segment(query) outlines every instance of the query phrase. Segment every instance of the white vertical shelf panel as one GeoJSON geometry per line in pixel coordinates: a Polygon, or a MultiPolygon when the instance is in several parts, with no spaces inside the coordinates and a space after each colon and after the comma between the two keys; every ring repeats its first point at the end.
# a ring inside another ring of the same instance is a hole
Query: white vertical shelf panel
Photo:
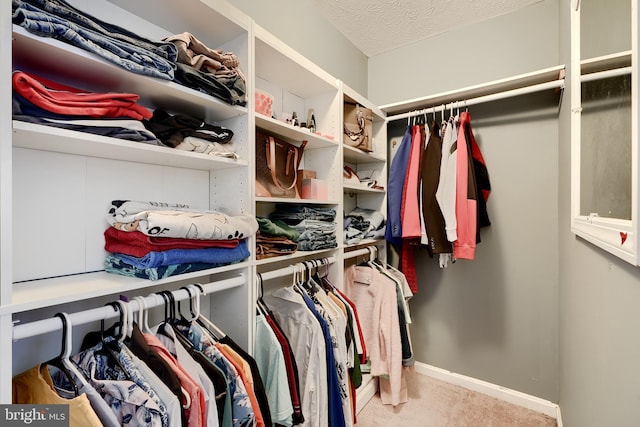
{"type": "MultiPolygon", "coordinates": [[[[12,216],[12,147],[10,143],[12,134],[11,105],[12,88],[11,81],[11,63],[8,59],[12,54],[11,38],[12,24],[10,18],[12,14],[11,1],[1,1],[0,6],[0,42],[2,46],[3,59],[0,63],[0,141],[3,141],[0,145],[0,306],[10,305],[12,301],[12,291],[13,257],[12,253],[13,239],[12,216]]],[[[12,314],[0,312],[0,348],[4,349],[0,369],[0,404],[8,404],[12,402],[12,389],[11,382],[13,374],[11,369],[13,358],[12,352],[7,350],[12,346],[11,334],[12,330],[12,314]]]]}

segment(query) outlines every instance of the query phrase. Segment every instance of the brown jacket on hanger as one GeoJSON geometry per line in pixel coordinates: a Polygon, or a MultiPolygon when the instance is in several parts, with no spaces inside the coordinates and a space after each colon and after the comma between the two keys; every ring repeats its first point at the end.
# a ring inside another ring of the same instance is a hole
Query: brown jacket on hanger
{"type": "Polygon", "coordinates": [[[442,140],[439,134],[439,126],[435,120],[431,126],[431,130],[428,143],[423,148],[421,167],[422,191],[422,209],[428,240],[428,248],[431,255],[443,253],[451,253],[453,249],[451,244],[448,240],[446,235],[444,218],[436,197],[439,182],[442,153],[442,140]]]}

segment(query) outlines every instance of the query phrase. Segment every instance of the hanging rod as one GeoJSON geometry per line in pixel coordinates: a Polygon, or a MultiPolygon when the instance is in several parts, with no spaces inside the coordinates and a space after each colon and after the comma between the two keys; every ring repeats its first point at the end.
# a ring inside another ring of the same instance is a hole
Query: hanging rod
{"type": "Polygon", "coordinates": [[[438,106],[430,107],[432,106],[420,110],[407,112],[386,117],[386,121],[393,121],[429,113],[434,111],[443,111],[447,108],[446,105],[453,104],[460,104],[456,107],[464,107],[522,95],[557,88],[564,89],[564,79],[561,79],[524,87],[481,96],[464,100],[461,99],[450,101],[444,104],[440,102],[438,106]]]}
{"type": "MultiPolygon", "coordinates": [[[[260,274],[263,281],[270,280],[281,277],[283,277],[294,274],[294,265],[289,265],[289,266],[274,270],[271,270],[260,274]]],[[[323,259],[325,264],[331,264],[335,262],[337,258],[334,256],[330,256],[323,259]]],[[[302,264],[303,263],[297,263],[302,264]]]]}
{"type": "Polygon", "coordinates": [[[608,70],[590,73],[581,75],[580,81],[583,83],[588,82],[626,75],[631,74],[632,72],[632,67],[628,66],[630,67],[625,67],[608,70]]]}
{"type": "MultiPolygon", "coordinates": [[[[27,323],[14,325],[13,330],[13,341],[53,332],[62,329],[62,323],[60,318],[53,317],[27,323]]],[[[102,307],[68,314],[72,326],[89,323],[101,320],[108,320],[120,316],[117,310],[110,306],[104,306],[102,307]]],[[[245,277],[239,276],[231,278],[217,281],[201,285],[203,290],[203,295],[243,285],[246,281],[245,277]]],[[[159,294],[151,294],[144,298],[143,306],[150,308],[161,306],[166,304],[159,294]]],[[[171,291],[177,301],[187,300],[191,296],[185,289],[178,289],[171,291]]],[[[131,312],[136,312],[141,308],[137,300],[133,299],[125,303],[131,312]]]]}

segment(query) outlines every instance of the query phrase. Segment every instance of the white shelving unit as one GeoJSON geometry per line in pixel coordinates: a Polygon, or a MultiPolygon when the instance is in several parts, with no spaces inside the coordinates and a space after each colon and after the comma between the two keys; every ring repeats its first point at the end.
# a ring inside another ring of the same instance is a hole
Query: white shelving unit
{"type": "MultiPolygon", "coordinates": [[[[3,51],[0,114],[0,252],[0,346],[4,349],[0,371],[0,403],[11,403],[11,377],[59,353],[59,335],[24,337],[13,341],[13,326],[50,318],[58,311],[75,312],[97,309],[123,295],[129,298],[195,283],[233,283],[225,286],[207,286],[213,291],[203,301],[202,310],[241,345],[252,352],[256,291],[255,272],[268,273],[307,259],[331,259],[330,279],[341,287],[345,262],[352,262],[347,252],[369,246],[385,247],[384,240],[366,240],[350,246],[343,245],[342,221],[344,213],[357,206],[386,212],[386,190],[343,185],[342,170],[347,163],[357,171],[375,171],[376,180],[386,187],[386,135],[385,114],[370,102],[272,35],[224,0],[187,0],[179,5],[167,0],[100,0],[83,3],[82,10],[107,22],[115,22],[153,41],[188,31],[208,46],[236,53],[247,80],[247,106],[234,106],[174,82],[131,73],[92,54],[56,40],[34,35],[11,23],[10,2],[4,2],[0,22],[3,51]],[[256,260],[254,238],[249,241],[252,256],[242,263],[151,281],[104,272],[104,231],[107,227],[106,211],[111,201],[127,199],[184,203],[193,207],[219,210],[229,214],[268,215],[280,203],[330,207],[336,210],[338,248],[296,253],[286,256],[256,260]],[[187,114],[232,130],[239,159],[233,160],[12,120],[10,101],[12,92],[11,75],[14,70],[21,70],[88,91],[137,93],[141,105],[175,114],[187,114]],[[295,144],[307,141],[300,169],[316,170],[318,178],[327,181],[328,197],[325,201],[255,196],[255,136],[256,128],[295,144]],[[343,102],[358,102],[374,111],[374,153],[366,153],[342,144],[343,102]],[[274,118],[254,113],[254,89],[261,89],[274,95],[274,118]],[[296,111],[303,122],[309,109],[314,109],[317,133],[285,123],[282,114],[296,111]]],[[[74,325],[74,334],[78,339],[96,324],[74,325]]],[[[267,291],[288,282],[288,278],[265,284],[267,291]]],[[[375,393],[375,381],[367,386],[366,399],[375,393]]]]}
{"type": "MultiPolygon", "coordinates": [[[[5,349],[0,376],[0,402],[11,403],[11,376],[59,353],[57,345],[41,345],[50,337],[35,337],[12,341],[12,324],[49,318],[58,311],[75,312],[98,307],[123,295],[130,297],[178,287],[190,283],[209,283],[231,278],[242,278],[242,286],[212,287],[217,293],[204,304],[212,319],[247,348],[252,341],[252,280],[254,268],[251,259],[237,264],[195,272],[153,281],[104,273],[104,231],[107,227],[106,214],[111,200],[122,199],[177,202],[203,209],[216,209],[231,215],[253,213],[250,179],[251,135],[249,107],[229,105],[219,99],[170,81],[131,73],[90,53],[50,38],[36,36],[11,23],[10,4],[3,3],[2,33],[5,59],[3,63],[3,92],[2,141],[2,229],[0,314],[1,322],[0,346],[5,349]],[[140,104],[152,110],[161,109],[173,114],[187,114],[232,130],[239,159],[234,160],[11,120],[11,73],[15,70],[29,72],[65,84],[90,91],[137,93],[140,104]]],[[[180,33],[186,28],[205,44],[233,51],[240,58],[241,68],[250,66],[251,20],[223,2],[216,7],[195,0],[179,9],[169,2],[90,2],[83,10],[108,22],[116,22],[151,40],[180,33]]],[[[73,328],[77,335],[95,328],[94,324],[73,328]]]]}

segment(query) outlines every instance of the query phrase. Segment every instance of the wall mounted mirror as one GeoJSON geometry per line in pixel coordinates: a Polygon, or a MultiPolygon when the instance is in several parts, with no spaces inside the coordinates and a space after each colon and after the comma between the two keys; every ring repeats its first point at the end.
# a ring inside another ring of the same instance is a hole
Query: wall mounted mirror
{"type": "Polygon", "coordinates": [[[637,48],[638,0],[572,0],[571,5],[571,54],[572,210],[572,230],[576,235],[633,264],[638,266],[638,173],[637,48]]]}

